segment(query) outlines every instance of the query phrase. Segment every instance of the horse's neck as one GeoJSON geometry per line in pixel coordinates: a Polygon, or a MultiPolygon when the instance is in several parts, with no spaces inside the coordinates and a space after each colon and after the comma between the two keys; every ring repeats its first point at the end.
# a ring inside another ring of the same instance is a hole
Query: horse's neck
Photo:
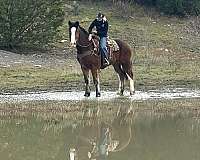
{"type": "Polygon", "coordinates": [[[85,45],[89,44],[90,43],[88,39],[88,35],[82,31],[81,30],[80,28],[80,33],[79,40],[78,40],[80,44],[85,45]]]}

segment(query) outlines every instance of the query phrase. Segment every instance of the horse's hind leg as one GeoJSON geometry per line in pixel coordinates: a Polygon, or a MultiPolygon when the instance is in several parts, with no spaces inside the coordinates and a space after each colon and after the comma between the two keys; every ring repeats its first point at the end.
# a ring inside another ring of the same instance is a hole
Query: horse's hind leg
{"type": "Polygon", "coordinates": [[[118,94],[123,95],[124,91],[124,86],[125,76],[121,68],[121,65],[119,64],[114,64],[113,66],[115,70],[118,74],[119,82],[119,87],[118,94]]]}
{"type": "Polygon", "coordinates": [[[128,78],[128,79],[130,83],[130,95],[133,95],[135,92],[134,85],[133,74],[132,69],[132,65],[130,61],[129,63],[123,64],[122,65],[123,70],[128,78]]]}
{"type": "Polygon", "coordinates": [[[89,73],[89,69],[87,69],[83,67],[81,67],[84,77],[85,83],[85,92],[84,96],[87,97],[91,96],[90,95],[90,89],[89,85],[90,85],[89,73]]]}
{"type": "Polygon", "coordinates": [[[92,69],[91,72],[92,72],[93,80],[96,90],[96,97],[100,97],[101,96],[100,91],[100,84],[99,77],[99,73],[97,69],[92,69]]]}

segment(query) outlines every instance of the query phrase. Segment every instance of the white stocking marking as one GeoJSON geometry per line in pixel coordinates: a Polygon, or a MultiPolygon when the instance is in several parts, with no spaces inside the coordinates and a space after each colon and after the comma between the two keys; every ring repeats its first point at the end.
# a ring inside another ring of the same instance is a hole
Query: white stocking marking
{"type": "Polygon", "coordinates": [[[127,76],[130,82],[130,92],[134,92],[134,82],[132,78],[126,73],[127,76]]]}
{"type": "Polygon", "coordinates": [[[122,82],[119,75],[118,74],[119,84],[119,94],[121,92],[122,82]]]}
{"type": "Polygon", "coordinates": [[[98,76],[97,81],[98,81],[97,88],[100,93],[100,81],[98,76]]]}

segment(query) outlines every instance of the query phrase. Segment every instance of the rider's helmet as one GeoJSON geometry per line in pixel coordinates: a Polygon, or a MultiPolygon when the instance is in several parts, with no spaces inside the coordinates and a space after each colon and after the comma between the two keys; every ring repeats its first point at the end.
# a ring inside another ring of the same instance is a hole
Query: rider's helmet
{"type": "Polygon", "coordinates": [[[100,21],[103,19],[104,16],[100,11],[97,15],[97,20],[100,21]]]}

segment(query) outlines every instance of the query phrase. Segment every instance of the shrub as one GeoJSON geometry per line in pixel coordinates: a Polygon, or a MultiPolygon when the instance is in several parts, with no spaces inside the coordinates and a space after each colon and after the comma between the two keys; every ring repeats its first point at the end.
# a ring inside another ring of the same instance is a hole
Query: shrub
{"type": "MultiPolygon", "coordinates": [[[[133,2],[142,5],[148,6],[155,7],[160,11],[166,13],[164,14],[169,14],[180,15],[184,16],[188,14],[191,15],[199,15],[200,13],[200,0],[128,0],[125,2],[133,2]]],[[[124,3],[124,0],[120,0],[123,1],[124,3]]],[[[114,0],[112,1],[115,2],[114,0]]]]}
{"type": "Polygon", "coordinates": [[[49,43],[53,41],[57,33],[59,27],[62,23],[64,19],[64,11],[63,4],[62,0],[1,0],[0,3],[0,47],[5,47],[28,46],[38,46],[40,47],[49,43]]]}
{"type": "Polygon", "coordinates": [[[171,14],[180,15],[184,16],[188,14],[193,15],[198,15],[200,12],[200,1],[198,0],[135,0],[136,2],[141,4],[154,6],[160,10],[162,12],[163,12],[167,14],[171,14]]]}

